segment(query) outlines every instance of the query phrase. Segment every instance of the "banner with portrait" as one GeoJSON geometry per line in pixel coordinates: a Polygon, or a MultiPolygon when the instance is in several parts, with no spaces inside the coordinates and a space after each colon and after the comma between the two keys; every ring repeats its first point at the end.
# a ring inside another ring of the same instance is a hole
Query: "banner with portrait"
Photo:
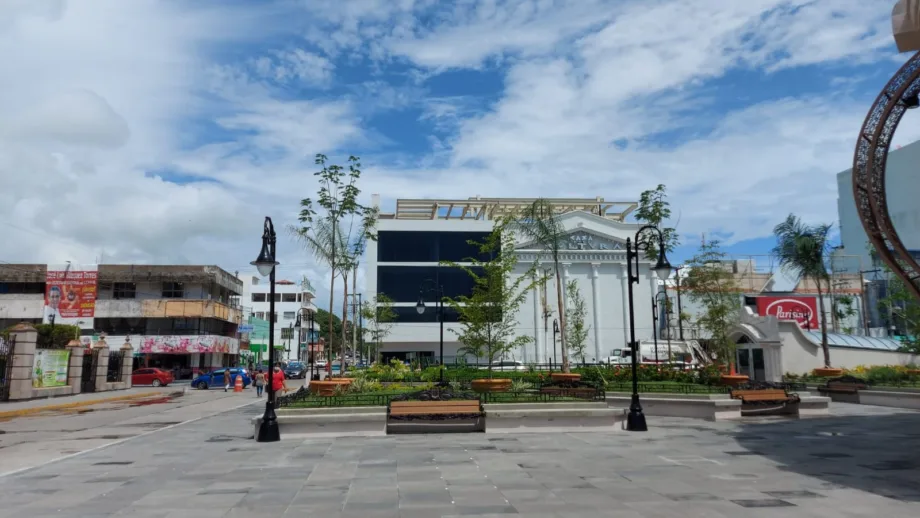
{"type": "Polygon", "coordinates": [[[49,264],[47,267],[43,323],[49,323],[77,325],[82,329],[92,329],[96,303],[98,274],[97,265],[49,264]]]}
{"type": "Polygon", "coordinates": [[[45,388],[66,386],[68,383],[68,368],[69,364],[70,350],[64,349],[36,349],[33,361],[32,384],[33,388],[45,388]]]}

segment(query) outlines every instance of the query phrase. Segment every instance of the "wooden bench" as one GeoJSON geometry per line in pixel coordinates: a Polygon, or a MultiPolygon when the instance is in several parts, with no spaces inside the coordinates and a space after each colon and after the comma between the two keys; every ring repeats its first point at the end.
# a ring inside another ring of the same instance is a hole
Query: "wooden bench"
{"type": "Polygon", "coordinates": [[[782,411],[789,405],[798,403],[800,399],[797,394],[789,394],[787,390],[783,388],[774,388],[767,387],[763,388],[738,388],[732,389],[730,394],[732,399],[739,399],[742,403],[742,415],[749,414],[747,415],[767,412],[782,411]]]}
{"type": "Polygon", "coordinates": [[[470,432],[485,432],[485,413],[479,400],[456,400],[436,401],[391,401],[387,408],[387,433],[470,432]]]}
{"type": "Polygon", "coordinates": [[[858,378],[850,376],[846,377],[842,377],[829,380],[822,386],[818,388],[819,392],[824,393],[851,394],[857,394],[859,390],[863,390],[867,388],[866,382],[858,378]]]}

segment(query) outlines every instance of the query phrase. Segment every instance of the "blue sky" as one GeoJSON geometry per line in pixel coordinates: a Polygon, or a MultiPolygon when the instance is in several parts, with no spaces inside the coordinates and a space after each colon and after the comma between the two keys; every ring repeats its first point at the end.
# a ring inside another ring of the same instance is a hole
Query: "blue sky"
{"type": "MultiPolygon", "coordinates": [[[[379,192],[387,209],[400,197],[557,196],[636,200],[642,191],[665,183],[683,243],[676,260],[691,257],[702,234],[721,237],[730,255],[768,254],[772,226],[791,212],[814,224],[836,221],[836,174],[850,166],[857,131],[873,98],[906,57],[895,52],[890,31],[891,0],[468,0],[448,4],[431,0],[190,1],[36,0],[24,3],[0,3],[0,54],[16,73],[0,78],[0,106],[8,116],[0,125],[0,197],[0,218],[13,232],[5,261],[92,261],[102,253],[114,261],[217,263],[229,270],[246,269],[257,251],[262,216],[271,215],[280,230],[294,222],[300,197],[315,196],[313,155],[324,152],[336,163],[358,154],[363,162],[362,199],[379,192]]],[[[283,230],[280,245],[283,276],[307,275],[323,286],[328,276],[283,230]]],[[[906,144],[920,137],[920,126],[908,119],[900,127],[895,144],[906,144]]]]}

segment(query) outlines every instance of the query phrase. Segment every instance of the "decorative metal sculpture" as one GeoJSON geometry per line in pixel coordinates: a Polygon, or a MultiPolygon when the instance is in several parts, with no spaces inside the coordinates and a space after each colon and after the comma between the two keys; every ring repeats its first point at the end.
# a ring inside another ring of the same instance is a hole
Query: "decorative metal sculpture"
{"type": "MultiPolygon", "coordinates": [[[[859,216],[869,239],[880,258],[905,284],[907,288],[916,299],[920,301],[920,266],[905,247],[893,225],[889,214],[885,185],[885,173],[891,138],[898,126],[906,110],[920,106],[920,52],[917,52],[889,81],[871,107],[862,127],[856,146],[852,176],[854,198],[859,216]]],[[[892,22],[898,48],[901,52],[920,50],[920,0],[900,0],[894,8],[892,22]]]]}

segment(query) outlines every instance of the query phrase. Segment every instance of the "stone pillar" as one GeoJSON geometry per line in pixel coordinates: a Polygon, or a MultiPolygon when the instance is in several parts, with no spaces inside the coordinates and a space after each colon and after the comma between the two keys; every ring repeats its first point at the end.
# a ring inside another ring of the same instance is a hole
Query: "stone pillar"
{"type": "Polygon", "coordinates": [[[70,352],[70,356],[68,370],[68,384],[72,390],[72,394],[79,394],[82,390],[82,372],[84,352],[84,345],[78,340],[74,339],[67,344],[67,348],[70,352]]]}
{"type": "Polygon", "coordinates": [[[95,387],[97,392],[101,392],[106,390],[107,376],[110,350],[104,338],[100,339],[95,345],[94,343],[93,352],[98,354],[98,359],[96,371],[96,380],[95,387]]]}
{"type": "Polygon", "coordinates": [[[602,336],[600,324],[601,303],[599,281],[599,273],[600,263],[591,263],[592,275],[591,277],[592,281],[593,311],[594,340],[595,344],[595,361],[601,361],[601,344],[602,336]]]}
{"type": "Polygon", "coordinates": [[[534,286],[532,290],[532,295],[534,300],[533,305],[534,345],[534,363],[540,363],[540,357],[539,353],[541,340],[540,332],[541,328],[540,325],[541,321],[540,294],[539,286],[534,286]]]}
{"type": "Polygon", "coordinates": [[[122,354],[121,380],[125,385],[126,389],[132,387],[132,378],[133,356],[133,347],[128,339],[126,337],[126,341],[120,349],[122,354]]]}
{"type": "Polygon", "coordinates": [[[623,324],[623,331],[624,347],[629,348],[629,342],[630,331],[629,326],[629,304],[628,291],[629,287],[628,270],[629,267],[628,263],[623,263],[621,266],[622,275],[621,280],[623,324]]]}
{"type": "Polygon", "coordinates": [[[28,399],[32,397],[32,381],[34,358],[37,340],[37,330],[31,325],[27,323],[19,323],[10,330],[10,339],[15,340],[9,380],[9,400],[28,399]]]}

